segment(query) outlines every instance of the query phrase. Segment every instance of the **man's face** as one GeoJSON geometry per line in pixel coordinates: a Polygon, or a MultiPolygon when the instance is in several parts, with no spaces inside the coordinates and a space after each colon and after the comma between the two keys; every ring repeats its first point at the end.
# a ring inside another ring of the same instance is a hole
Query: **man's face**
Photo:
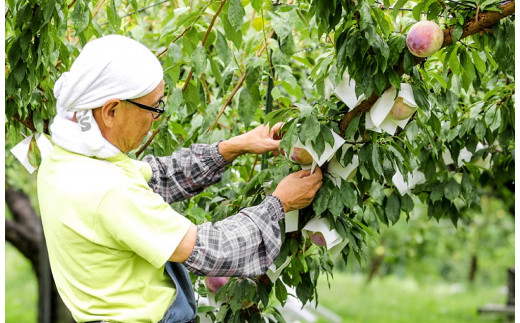
{"type": "MultiPolygon", "coordinates": [[[[129,102],[121,101],[121,106],[116,113],[115,124],[113,131],[114,144],[122,151],[126,153],[135,149],[138,148],[148,133],[154,120],[153,117],[152,112],[141,108],[129,102]]],[[[158,106],[158,102],[162,98],[164,90],[164,81],[160,81],[162,82],[150,93],[140,98],[131,100],[148,106],[154,107],[158,106]]]]}

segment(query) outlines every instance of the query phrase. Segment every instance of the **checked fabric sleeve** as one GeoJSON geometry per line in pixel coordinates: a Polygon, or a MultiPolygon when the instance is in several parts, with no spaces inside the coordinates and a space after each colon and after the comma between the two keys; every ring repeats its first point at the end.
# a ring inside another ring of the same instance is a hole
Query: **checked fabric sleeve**
{"type": "Polygon", "coordinates": [[[218,149],[218,143],[210,145],[200,144],[194,144],[189,148],[183,148],[169,156],[161,157],[156,157],[152,155],[147,155],[142,159],[152,167],[152,176],[148,183],[155,193],[160,194],[168,204],[189,198],[198,194],[206,187],[217,182],[221,179],[224,167],[230,163],[223,158],[218,149]]]}
{"type": "Polygon", "coordinates": [[[187,269],[196,275],[205,276],[237,276],[246,277],[264,274],[278,255],[281,247],[281,234],[278,221],[283,217],[283,206],[277,197],[269,195],[261,204],[244,209],[235,215],[213,224],[209,222],[198,226],[198,232],[195,246],[191,255],[184,263],[187,269]]]}

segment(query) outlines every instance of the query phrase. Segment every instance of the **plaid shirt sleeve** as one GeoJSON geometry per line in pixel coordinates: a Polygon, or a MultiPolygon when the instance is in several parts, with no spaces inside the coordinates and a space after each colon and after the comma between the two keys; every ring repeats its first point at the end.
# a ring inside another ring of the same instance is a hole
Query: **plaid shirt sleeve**
{"type": "Polygon", "coordinates": [[[221,179],[223,172],[223,168],[230,163],[223,158],[218,149],[218,143],[210,145],[200,144],[194,144],[189,148],[183,148],[169,156],[161,157],[156,157],[152,155],[148,155],[143,158],[143,161],[148,163],[152,169],[152,176],[148,183],[154,192],[162,196],[168,204],[192,197],[198,194],[206,187],[217,182],[221,179]]]}
{"type": "Polygon", "coordinates": [[[195,246],[191,255],[184,263],[187,269],[196,275],[205,276],[234,276],[249,277],[264,274],[278,255],[281,247],[281,233],[278,221],[283,217],[284,213],[282,203],[277,197],[269,195],[261,204],[244,209],[235,215],[213,224],[209,222],[198,226],[198,232],[195,246]]]}

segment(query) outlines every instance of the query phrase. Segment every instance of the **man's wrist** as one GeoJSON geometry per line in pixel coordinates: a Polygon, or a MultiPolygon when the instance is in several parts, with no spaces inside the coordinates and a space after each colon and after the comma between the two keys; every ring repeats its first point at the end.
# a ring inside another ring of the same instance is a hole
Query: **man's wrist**
{"type": "Polygon", "coordinates": [[[240,135],[223,141],[218,144],[218,148],[220,153],[226,161],[231,162],[238,157],[246,152],[242,143],[241,144],[240,135]]]}

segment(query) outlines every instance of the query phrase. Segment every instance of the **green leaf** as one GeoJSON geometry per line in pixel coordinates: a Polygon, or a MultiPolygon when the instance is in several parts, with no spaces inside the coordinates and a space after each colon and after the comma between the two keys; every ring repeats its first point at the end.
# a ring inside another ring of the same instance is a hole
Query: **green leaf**
{"type": "Polygon", "coordinates": [[[394,168],[394,164],[386,154],[384,157],[382,167],[383,165],[383,170],[384,176],[387,181],[391,181],[391,179],[394,175],[396,172],[394,168]]]}
{"type": "Polygon", "coordinates": [[[385,208],[385,214],[388,219],[394,224],[399,220],[401,206],[400,205],[400,201],[395,191],[388,197],[385,208]]]}
{"type": "Polygon", "coordinates": [[[329,196],[328,200],[328,209],[332,215],[336,218],[342,213],[344,204],[341,198],[341,195],[340,190],[333,190],[329,196]]]}
{"type": "Polygon", "coordinates": [[[424,1],[419,1],[419,3],[413,7],[412,12],[413,17],[416,21],[420,21],[421,19],[421,15],[423,10],[426,6],[426,5],[430,3],[430,1],[428,1],[422,0],[424,1]]]}
{"type": "Polygon", "coordinates": [[[472,61],[466,51],[461,52],[461,61],[464,72],[464,74],[468,76],[468,81],[471,83],[476,76],[475,71],[475,69],[472,61]]]}
{"type": "Polygon", "coordinates": [[[232,54],[231,50],[228,45],[227,41],[223,34],[219,31],[217,30],[216,50],[219,57],[225,65],[232,61],[232,54]]]}
{"type": "Polygon", "coordinates": [[[333,147],[335,142],[331,129],[330,129],[326,126],[322,124],[320,126],[320,137],[327,143],[332,147],[333,147]]]}
{"type": "Polygon", "coordinates": [[[374,168],[374,169],[379,176],[383,175],[383,170],[380,159],[379,154],[379,148],[377,144],[372,144],[372,164],[374,168]]]}
{"type": "Polygon", "coordinates": [[[344,137],[347,138],[351,138],[355,133],[358,130],[359,122],[361,118],[360,114],[359,116],[357,116],[353,119],[351,121],[346,129],[344,137]]]}
{"type": "Polygon", "coordinates": [[[448,200],[452,201],[459,195],[460,191],[460,184],[452,177],[448,182],[444,188],[444,195],[448,200]]]}
{"type": "Polygon", "coordinates": [[[305,120],[302,125],[302,130],[308,138],[315,138],[319,135],[320,131],[320,124],[317,119],[316,116],[312,115],[306,119],[305,120]]]}
{"type": "Polygon", "coordinates": [[[460,38],[463,32],[463,26],[458,24],[454,26],[452,35],[453,39],[453,43],[457,42],[460,38]]]}
{"type": "Polygon", "coordinates": [[[300,301],[304,304],[310,299],[312,298],[313,285],[309,276],[307,273],[302,275],[301,274],[302,282],[296,286],[296,294],[299,300],[300,301]]]}
{"type": "MultiPolygon", "coordinates": [[[[90,18],[90,12],[88,6],[84,5],[83,1],[78,1],[74,7],[74,8],[71,14],[71,21],[75,29],[77,34],[81,33],[88,26],[90,18]]],[[[116,18],[113,19],[117,20],[116,18]]]]}
{"type": "Polygon", "coordinates": [[[381,203],[384,197],[385,197],[384,190],[383,186],[378,182],[377,181],[373,181],[370,187],[369,192],[370,197],[371,197],[378,202],[376,203],[381,203]]]}
{"type": "Polygon", "coordinates": [[[374,16],[380,29],[381,29],[385,37],[391,36],[390,35],[393,30],[393,26],[389,23],[384,14],[383,10],[378,7],[372,5],[371,9],[374,16]]]}
{"type": "Polygon", "coordinates": [[[411,197],[407,194],[405,194],[405,195],[401,197],[401,208],[404,212],[408,213],[412,211],[414,207],[414,202],[411,197]]]}
{"type": "Polygon", "coordinates": [[[196,49],[192,54],[192,65],[195,75],[199,75],[204,72],[207,66],[207,58],[205,49],[201,46],[200,46],[196,48],[196,49]]]}
{"type": "Polygon", "coordinates": [[[459,60],[458,53],[457,55],[457,50],[453,50],[449,58],[449,66],[453,72],[454,74],[459,75],[461,74],[461,63],[459,60]]]}
{"type": "Polygon", "coordinates": [[[240,92],[239,99],[239,103],[238,114],[240,119],[244,124],[247,129],[254,118],[256,111],[258,107],[258,103],[252,96],[248,87],[244,86],[240,92]]]}
{"type": "Polygon", "coordinates": [[[239,31],[241,28],[243,23],[243,19],[245,14],[245,11],[240,0],[230,0],[229,4],[228,13],[228,18],[231,25],[235,31],[239,31]]]}
{"type": "Polygon", "coordinates": [[[263,0],[251,0],[251,4],[254,10],[258,12],[260,12],[262,8],[263,0]]]}
{"type": "Polygon", "coordinates": [[[475,66],[480,73],[485,73],[486,71],[486,65],[485,63],[480,56],[478,51],[474,50],[472,50],[471,53],[472,59],[475,66]]]}
{"type": "Polygon", "coordinates": [[[280,48],[283,53],[288,56],[292,56],[296,51],[296,45],[293,37],[291,33],[289,33],[284,39],[280,41],[280,48]]]}
{"type": "Polygon", "coordinates": [[[343,181],[341,187],[341,189],[339,190],[342,201],[346,208],[353,209],[357,204],[358,206],[357,196],[357,192],[355,186],[350,183],[343,181]]]}
{"type": "Polygon", "coordinates": [[[436,201],[441,200],[444,195],[444,185],[440,183],[438,183],[434,185],[432,191],[429,196],[432,203],[433,203],[436,201]]]}
{"type": "Polygon", "coordinates": [[[399,13],[401,8],[405,5],[408,0],[400,0],[394,5],[393,10],[391,14],[395,21],[395,19],[399,13]]]}
{"type": "Polygon", "coordinates": [[[404,59],[403,64],[404,70],[406,74],[411,75],[412,73],[413,67],[415,64],[415,57],[409,50],[405,50],[407,51],[404,51],[404,59]]]}
{"type": "Polygon", "coordinates": [[[373,36],[375,36],[375,30],[374,30],[370,7],[367,2],[361,0],[360,4],[359,11],[358,11],[360,15],[360,26],[361,30],[364,30],[373,36]]]}
{"type": "Polygon", "coordinates": [[[285,286],[279,278],[275,283],[275,294],[277,299],[283,304],[284,304],[287,299],[287,290],[285,286]]]}
{"type": "Polygon", "coordinates": [[[462,193],[469,207],[469,205],[471,205],[476,196],[476,191],[474,185],[471,181],[470,177],[468,173],[464,171],[462,175],[461,185],[462,193]]]}
{"type": "Polygon", "coordinates": [[[475,130],[475,134],[480,138],[484,138],[487,130],[485,124],[483,120],[478,120],[480,121],[476,122],[474,130],[475,130]]]}
{"type": "Polygon", "coordinates": [[[106,7],[107,13],[107,17],[110,24],[110,25],[115,32],[119,31],[121,27],[121,17],[118,15],[117,10],[117,6],[114,0],[110,0],[110,5],[106,7]]]}
{"type": "MultiPolygon", "coordinates": [[[[242,41],[242,33],[240,29],[236,31],[225,14],[220,16],[222,20],[223,25],[226,37],[233,42],[235,46],[237,49],[241,47],[242,41]]],[[[224,62],[224,64],[228,63],[229,62],[224,62]]]]}
{"type": "Polygon", "coordinates": [[[229,305],[225,304],[221,306],[220,307],[216,316],[216,321],[219,322],[224,322],[227,314],[228,314],[229,310],[229,305]]]}
{"type": "Polygon", "coordinates": [[[328,187],[324,185],[318,192],[312,204],[312,207],[315,214],[318,215],[322,214],[327,208],[328,206],[328,195],[329,191],[328,187]]]}
{"type": "Polygon", "coordinates": [[[44,121],[42,117],[41,112],[38,108],[37,108],[33,110],[33,123],[38,133],[43,133],[44,129],[44,121]]]}
{"type": "Polygon", "coordinates": [[[288,20],[287,19],[287,15],[281,15],[275,12],[269,12],[269,14],[271,18],[271,22],[272,26],[276,33],[276,34],[280,40],[280,41],[284,41],[289,35],[292,31],[292,26],[288,20]]]}

